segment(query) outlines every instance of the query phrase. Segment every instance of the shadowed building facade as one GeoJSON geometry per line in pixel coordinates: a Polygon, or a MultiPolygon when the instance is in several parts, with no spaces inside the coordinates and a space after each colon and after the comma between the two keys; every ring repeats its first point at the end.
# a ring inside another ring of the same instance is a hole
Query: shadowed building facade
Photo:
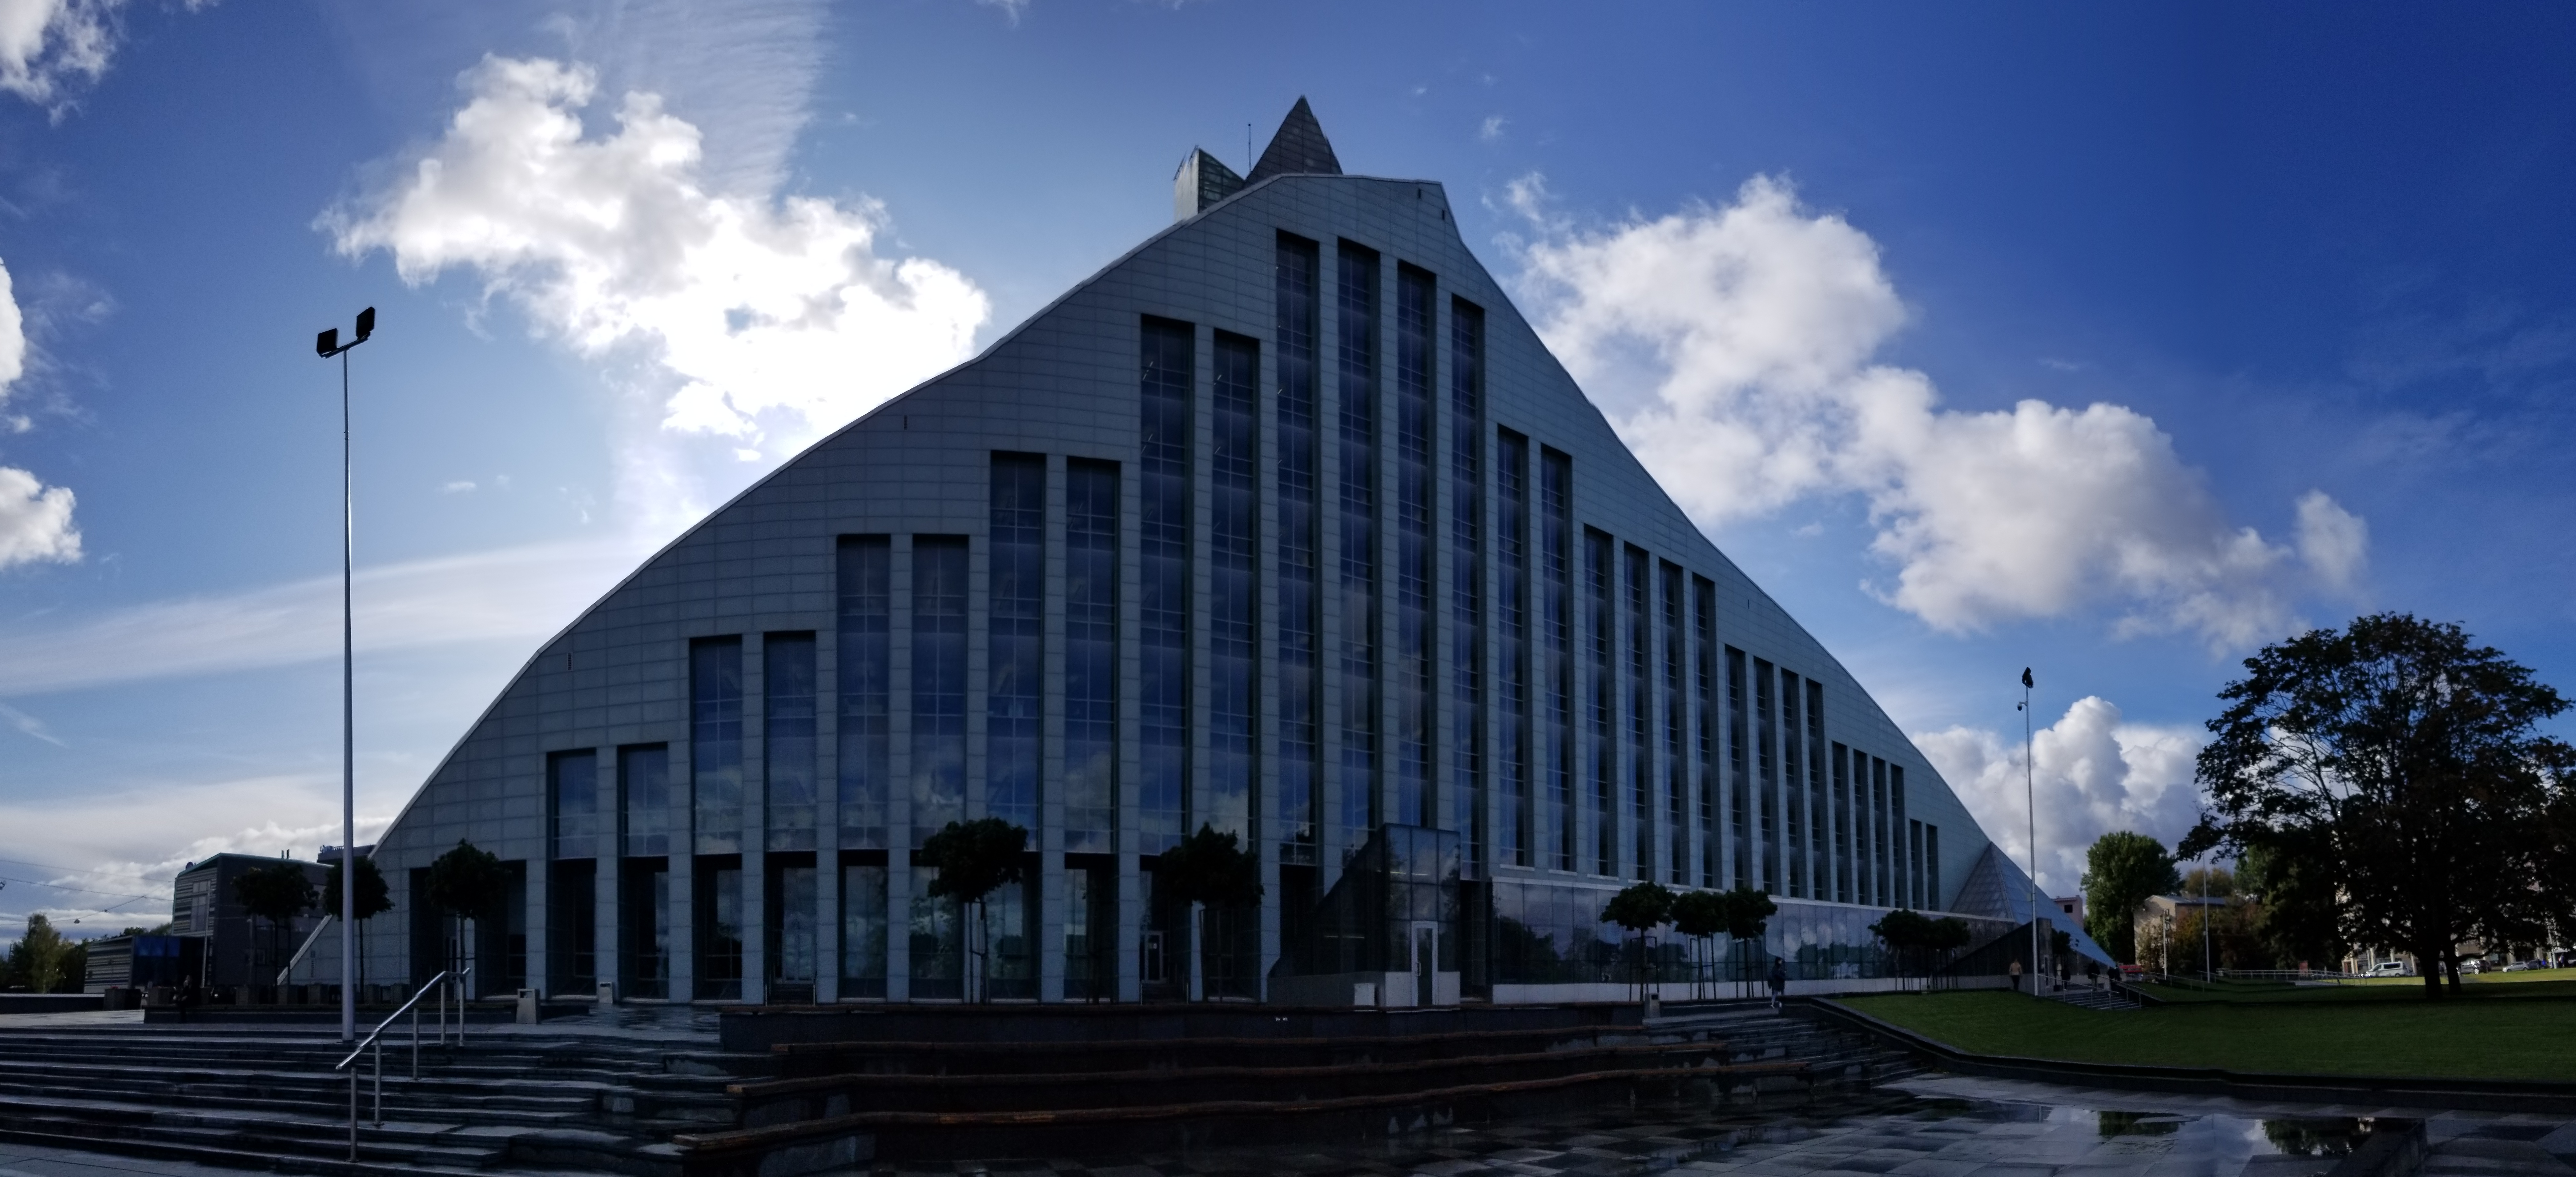
{"type": "Polygon", "coordinates": [[[510,911],[470,938],[481,987],[726,1001],[917,1001],[961,998],[970,967],[994,999],[1135,1001],[1188,995],[1342,1003],[1555,1000],[1626,992],[1621,935],[1597,922],[1603,900],[1636,879],[1682,888],[1760,887],[1780,899],[1769,945],[1804,983],[1868,988],[1884,970],[1865,926],[1890,907],[1944,910],[1991,845],[1944,783],[1838,662],[1701,535],[1643,469],[1463,244],[1440,184],[1347,175],[1302,99],[1248,177],[1193,151],[1175,181],[1179,220],[959,367],[895,399],[801,454],[661,551],[533,657],[403,811],[376,851],[414,934],[379,938],[375,975],[428,977],[445,959],[442,926],[412,903],[431,860],[463,839],[499,855],[512,873],[510,911]],[[976,951],[913,852],[947,821],[1000,816],[1031,832],[1027,880],[993,895],[976,951]],[[1203,824],[1258,849],[1265,894],[1259,909],[1193,917],[1156,896],[1156,857],[1203,824]]]}

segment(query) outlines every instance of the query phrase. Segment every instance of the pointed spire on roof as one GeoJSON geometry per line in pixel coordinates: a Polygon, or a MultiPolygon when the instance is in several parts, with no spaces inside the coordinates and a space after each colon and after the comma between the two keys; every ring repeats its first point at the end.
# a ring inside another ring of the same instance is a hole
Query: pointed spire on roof
{"type": "Polygon", "coordinates": [[[1311,110],[1306,98],[1301,96],[1286,117],[1275,135],[1246,179],[1246,183],[1256,183],[1273,175],[1294,174],[1341,175],[1341,165],[1311,110]]]}

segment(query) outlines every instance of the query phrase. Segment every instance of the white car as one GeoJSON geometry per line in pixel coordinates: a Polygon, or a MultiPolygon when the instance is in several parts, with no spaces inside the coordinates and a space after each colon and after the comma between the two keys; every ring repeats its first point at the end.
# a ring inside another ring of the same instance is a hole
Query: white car
{"type": "Polygon", "coordinates": [[[2373,964],[2365,975],[2371,977],[2403,977],[2410,974],[2405,962],[2401,960],[2382,960],[2373,964]]]}

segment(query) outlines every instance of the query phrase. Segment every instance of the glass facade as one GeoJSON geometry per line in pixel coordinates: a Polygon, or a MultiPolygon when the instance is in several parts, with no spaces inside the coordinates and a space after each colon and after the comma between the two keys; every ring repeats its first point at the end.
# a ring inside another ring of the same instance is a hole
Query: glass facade
{"type": "Polygon", "coordinates": [[[1462,834],[1462,874],[1471,879],[1483,875],[1489,835],[1486,824],[1484,646],[1485,640],[1482,541],[1484,530],[1482,392],[1483,314],[1474,304],[1451,300],[1450,362],[1451,656],[1452,728],[1448,769],[1453,810],[1450,828],[1462,834]]]}
{"type": "Polygon", "coordinates": [[[1396,358],[1393,406],[1395,551],[1392,654],[1389,682],[1393,719],[1392,803],[1386,818],[1396,823],[1427,826],[1437,821],[1432,805],[1433,657],[1432,583],[1435,573],[1432,534],[1433,331],[1434,281],[1427,272],[1399,266],[1397,279],[1396,358]]]}
{"type": "Polygon", "coordinates": [[[984,814],[1037,832],[1045,656],[1044,652],[1046,460],[1042,455],[996,453],[991,465],[987,613],[986,751],[984,793],[984,814]]]}
{"type": "Polygon", "coordinates": [[[912,846],[916,846],[949,823],[964,820],[966,761],[968,546],[964,536],[915,536],[912,555],[912,627],[911,762],[912,846]]]}
{"type": "Polygon", "coordinates": [[[1175,844],[1186,828],[1190,770],[1190,564],[1192,513],[1190,440],[1194,383],[1194,330],[1186,324],[1148,318],[1142,331],[1139,437],[1140,569],[1139,630],[1139,700],[1140,775],[1137,789],[1139,852],[1155,855],[1175,844]]]}
{"type": "Polygon", "coordinates": [[[1540,465],[1539,514],[1541,576],[1539,621],[1541,707],[1539,769],[1543,777],[1540,834],[1554,870],[1575,870],[1576,831],[1572,808],[1575,775],[1572,703],[1574,670],[1571,634],[1573,618],[1571,484],[1570,457],[1543,446],[1540,465]]]}
{"type": "Polygon", "coordinates": [[[1509,866],[1534,866],[1531,713],[1532,642],[1529,602],[1530,593],[1528,463],[1528,439],[1507,430],[1498,431],[1496,480],[1498,561],[1497,585],[1501,698],[1495,711],[1501,769],[1499,776],[1497,862],[1509,866]]]}
{"type": "Polygon", "coordinates": [[[698,639],[691,643],[691,738],[695,852],[699,854],[737,853],[742,849],[744,703],[742,669],[742,640],[738,637],[698,639]]]}
{"type": "Polygon", "coordinates": [[[1620,761],[1614,714],[1618,695],[1611,583],[1613,579],[1613,539],[1605,533],[1587,527],[1584,534],[1583,634],[1585,643],[1583,705],[1585,716],[1588,818],[1593,830],[1592,872],[1607,875],[1620,871],[1619,822],[1613,801],[1620,761]]]}
{"type": "Polygon", "coordinates": [[[1075,459],[1067,463],[1064,707],[1064,850],[1070,854],[1111,851],[1115,837],[1118,730],[1118,583],[1119,479],[1115,464],[1075,459]]]}
{"type": "Polygon", "coordinates": [[[1810,894],[1818,898],[1831,897],[1830,804],[1824,781],[1826,742],[1824,738],[1823,685],[1810,677],[1804,683],[1805,696],[1803,737],[1806,745],[1804,764],[1806,777],[1802,787],[1809,799],[1809,844],[1811,849],[1812,881],[1810,894]]]}
{"type": "Polygon", "coordinates": [[[1779,826],[1781,791],[1778,770],[1778,725],[1776,719],[1776,676],[1773,664],[1757,659],[1754,663],[1755,785],[1752,791],[1757,811],[1761,887],[1768,893],[1785,894],[1783,852],[1779,826]]]}
{"type": "Polygon", "coordinates": [[[1219,331],[1216,338],[1213,401],[1214,450],[1211,465],[1209,666],[1211,671],[1206,822],[1217,830],[1238,834],[1246,847],[1258,842],[1253,820],[1256,813],[1259,608],[1257,575],[1259,350],[1256,341],[1219,331]]]}
{"type": "Polygon", "coordinates": [[[1698,794],[1699,869],[1698,884],[1712,890],[1721,886],[1723,855],[1719,832],[1717,796],[1723,789],[1717,753],[1719,738],[1715,591],[1713,581],[1693,576],[1693,616],[1697,642],[1694,663],[1694,704],[1700,783],[1698,794]]]}
{"type": "Polygon", "coordinates": [[[1378,266],[1376,253],[1345,242],[1336,253],[1337,541],[1335,586],[1339,620],[1335,664],[1339,699],[1337,775],[1339,846],[1344,855],[1355,853],[1380,815],[1377,781],[1379,738],[1377,566],[1378,562],[1376,417],[1378,266]]]}
{"type": "Polygon", "coordinates": [[[1797,675],[1783,670],[1780,674],[1780,695],[1783,765],[1781,792],[1784,801],[1787,883],[1786,895],[1801,898],[1810,897],[1808,883],[1810,866],[1807,798],[1804,786],[1800,680],[1797,675]]]}
{"type": "MultiPolygon", "coordinates": [[[[552,856],[557,859],[592,859],[598,856],[604,816],[598,784],[598,759],[595,751],[556,752],[548,756],[549,791],[552,856]]],[[[337,909],[336,899],[330,905],[337,909]]]]}
{"type": "Polygon", "coordinates": [[[886,847],[889,801],[891,795],[892,703],[890,653],[892,610],[890,537],[876,535],[840,537],[837,553],[837,691],[838,697],[837,818],[841,847],[886,847]]]}
{"type": "Polygon", "coordinates": [[[1755,862],[1750,834],[1752,827],[1750,813],[1754,784],[1749,765],[1749,729],[1746,658],[1743,652],[1730,646],[1725,649],[1728,734],[1727,738],[1729,809],[1732,837],[1733,887],[1741,888],[1753,885],[1755,862]]]}
{"type": "Polygon", "coordinates": [[[1630,769],[1629,787],[1631,818],[1635,831],[1633,867],[1636,880],[1653,880],[1657,858],[1653,800],[1656,758],[1649,732],[1656,712],[1650,670],[1652,651],[1648,552],[1631,545],[1626,550],[1623,583],[1626,626],[1627,740],[1630,769]]]}
{"type": "Polygon", "coordinates": [[[1834,874],[1834,899],[1839,902],[1851,902],[1853,897],[1854,869],[1854,850],[1852,839],[1850,776],[1848,769],[1849,750],[1839,742],[1830,746],[1830,786],[1832,801],[1836,868],[1834,874]]]}
{"type": "Polygon", "coordinates": [[[816,639],[813,633],[767,634],[763,640],[764,733],[763,756],[768,850],[774,851],[807,851],[815,848],[817,803],[817,744],[816,639]]]}
{"type": "Polygon", "coordinates": [[[638,857],[688,852],[688,805],[684,788],[675,787],[667,744],[622,747],[618,753],[624,849],[624,855],[638,857]]]}
{"type": "Polygon", "coordinates": [[[1664,637],[1661,660],[1664,680],[1663,725],[1665,740],[1665,882],[1678,886],[1687,884],[1690,775],[1686,746],[1688,725],[1683,669],[1687,648],[1682,597],[1682,572],[1678,565],[1660,563],[1659,570],[1664,621],[1664,637]]]}
{"type": "Polygon", "coordinates": [[[1278,539],[1276,556],[1278,716],[1278,836],[1281,862],[1314,864],[1321,813],[1321,700],[1319,623],[1317,394],[1318,250],[1314,242],[1282,235],[1277,246],[1275,273],[1277,400],[1276,406],[1278,539]]]}
{"type": "Polygon", "coordinates": [[[888,953],[887,868],[883,862],[845,863],[841,869],[840,996],[845,999],[880,999],[885,997],[888,953]]]}

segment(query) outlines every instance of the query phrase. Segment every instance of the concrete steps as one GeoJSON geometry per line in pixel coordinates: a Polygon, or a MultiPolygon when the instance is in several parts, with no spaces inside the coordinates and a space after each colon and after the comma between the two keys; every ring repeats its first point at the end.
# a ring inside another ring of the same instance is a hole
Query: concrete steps
{"type": "Polygon", "coordinates": [[[675,1177],[681,1166],[671,1135],[737,1124],[739,1102],[724,1089],[730,1080],[764,1074],[769,1061],[712,1051],[713,1033],[626,1036],[615,1031],[547,1033],[547,1027],[480,1028],[461,1045],[423,1047],[415,1080],[408,1035],[393,1036],[384,1052],[383,1125],[376,1125],[376,1084],[368,1058],[360,1061],[359,1163],[348,1162],[348,1074],[330,1069],[346,1054],[332,1032],[221,1026],[0,1030],[0,1140],[286,1172],[400,1174],[620,1173],[643,1177],[675,1177]]]}

